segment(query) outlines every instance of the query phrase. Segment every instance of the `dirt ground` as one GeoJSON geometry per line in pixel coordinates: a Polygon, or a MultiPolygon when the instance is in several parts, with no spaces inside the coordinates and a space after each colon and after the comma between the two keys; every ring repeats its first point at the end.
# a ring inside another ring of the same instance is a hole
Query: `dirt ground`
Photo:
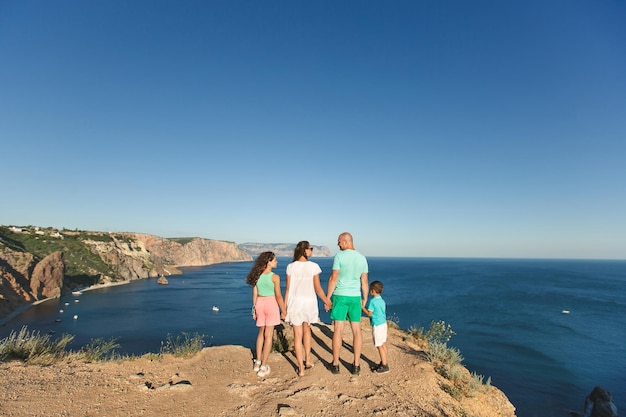
{"type": "Polygon", "coordinates": [[[431,364],[425,360],[423,351],[399,330],[390,329],[388,352],[391,372],[384,374],[371,373],[369,367],[379,362],[379,356],[372,344],[370,324],[363,320],[364,344],[360,376],[351,376],[348,366],[352,362],[351,333],[347,328],[341,356],[341,374],[333,375],[326,367],[332,359],[331,348],[332,326],[318,324],[313,327],[313,349],[315,366],[302,377],[297,377],[295,356],[290,352],[285,354],[273,353],[270,358],[271,374],[262,379],[252,371],[252,351],[240,346],[223,346],[206,348],[194,357],[185,359],[168,356],[152,362],[147,357],[107,363],[90,363],[74,362],[46,367],[30,366],[18,362],[0,363],[0,417],[32,416],[52,417],[133,416],[185,416],[189,417],[224,416],[338,416],[354,417],[365,415],[388,416],[455,416],[510,417],[515,415],[514,408],[502,392],[494,387],[471,398],[454,399],[441,387],[449,382],[435,372],[431,364]]]}

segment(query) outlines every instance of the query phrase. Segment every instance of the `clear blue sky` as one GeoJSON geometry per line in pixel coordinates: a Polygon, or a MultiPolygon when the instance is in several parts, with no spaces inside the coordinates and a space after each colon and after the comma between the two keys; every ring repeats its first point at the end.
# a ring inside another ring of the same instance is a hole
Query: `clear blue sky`
{"type": "Polygon", "coordinates": [[[50,226],[70,229],[144,232],[166,237],[196,236],[238,242],[296,242],[303,239],[335,250],[338,233],[352,231],[357,249],[370,256],[626,258],[626,3],[619,1],[556,0],[482,1],[153,1],[14,1],[0,0],[0,137],[2,153],[0,224],[50,226]]]}

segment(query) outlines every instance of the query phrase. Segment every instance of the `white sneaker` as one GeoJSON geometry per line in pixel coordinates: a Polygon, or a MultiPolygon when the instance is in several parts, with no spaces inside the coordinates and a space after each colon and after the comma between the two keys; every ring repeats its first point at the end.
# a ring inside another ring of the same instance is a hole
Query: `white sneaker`
{"type": "Polygon", "coordinates": [[[270,366],[268,365],[264,365],[266,366],[261,366],[257,374],[260,377],[265,377],[269,375],[270,373],[270,366]]]}
{"type": "Polygon", "coordinates": [[[254,360],[254,365],[253,370],[255,373],[259,371],[261,366],[262,362],[258,360],[254,360]]]}

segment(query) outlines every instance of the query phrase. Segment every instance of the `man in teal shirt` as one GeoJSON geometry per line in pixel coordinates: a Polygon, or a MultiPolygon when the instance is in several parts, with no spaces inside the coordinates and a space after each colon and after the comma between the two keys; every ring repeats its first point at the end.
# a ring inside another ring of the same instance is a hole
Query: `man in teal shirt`
{"type": "Polygon", "coordinates": [[[362,309],[366,306],[368,295],[368,266],[366,258],[354,248],[353,239],[350,233],[345,232],[338,236],[338,244],[340,251],[335,255],[331,274],[328,285],[327,297],[332,301],[330,317],[333,322],[333,331],[332,346],[333,360],[331,366],[331,370],[334,375],[340,373],[339,362],[340,352],[343,340],[343,332],[346,319],[350,322],[353,338],[353,346],[354,358],[351,371],[352,375],[360,375],[360,357],[362,349],[363,341],[360,323],[362,309]]]}

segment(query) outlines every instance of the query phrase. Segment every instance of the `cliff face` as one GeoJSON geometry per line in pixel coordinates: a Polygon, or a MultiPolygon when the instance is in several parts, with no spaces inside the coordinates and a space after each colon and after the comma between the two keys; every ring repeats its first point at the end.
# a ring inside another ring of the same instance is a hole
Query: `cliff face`
{"type": "Polygon", "coordinates": [[[194,238],[183,244],[175,240],[167,239],[152,235],[142,234],[131,234],[133,238],[155,257],[159,258],[166,264],[178,266],[199,266],[227,262],[248,261],[252,259],[251,255],[238,247],[235,243],[208,239],[194,238]]]}
{"type": "Polygon", "coordinates": [[[33,254],[15,251],[8,248],[1,248],[0,253],[0,277],[1,281],[0,292],[0,317],[4,317],[22,306],[40,300],[52,297],[59,297],[62,290],[65,267],[63,252],[54,252],[37,262],[33,254]]]}

